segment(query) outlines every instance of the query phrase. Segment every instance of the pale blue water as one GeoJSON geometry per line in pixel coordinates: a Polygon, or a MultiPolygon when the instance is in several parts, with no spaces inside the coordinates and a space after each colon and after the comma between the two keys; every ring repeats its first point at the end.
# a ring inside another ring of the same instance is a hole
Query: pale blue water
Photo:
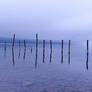
{"type": "Polygon", "coordinates": [[[49,44],[46,44],[45,53],[45,61],[43,64],[43,45],[41,44],[39,45],[38,50],[37,66],[35,69],[35,63],[36,53],[35,44],[28,43],[26,50],[25,61],[23,58],[24,54],[24,50],[23,43],[21,47],[20,57],[18,59],[19,52],[19,48],[17,43],[14,49],[14,63],[13,65],[12,58],[12,50],[11,46],[7,44],[6,52],[6,56],[4,50],[4,44],[0,44],[0,92],[92,92],[92,56],[91,58],[92,53],[91,48],[91,43],[89,47],[90,49],[89,55],[88,70],[86,68],[86,41],[71,41],[71,60],[69,65],[68,62],[68,41],[66,41],[64,45],[64,60],[62,65],[61,62],[61,45],[59,44],[53,44],[52,52],[52,56],[51,63],[50,62],[50,48],[49,44]],[[31,47],[32,49],[32,54],[31,51],[31,47]]]}

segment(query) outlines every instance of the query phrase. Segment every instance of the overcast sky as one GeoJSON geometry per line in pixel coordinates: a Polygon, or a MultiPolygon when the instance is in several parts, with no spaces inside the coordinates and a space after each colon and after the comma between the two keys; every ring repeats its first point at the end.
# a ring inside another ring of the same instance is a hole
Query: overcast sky
{"type": "Polygon", "coordinates": [[[67,39],[92,39],[92,4],[92,0],[0,0],[0,37],[11,37],[13,34],[14,33],[16,34],[17,38],[33,38],[35,37],[35,33],[38,33],[40,39],[52,39],[56,40],[67,39]]]}

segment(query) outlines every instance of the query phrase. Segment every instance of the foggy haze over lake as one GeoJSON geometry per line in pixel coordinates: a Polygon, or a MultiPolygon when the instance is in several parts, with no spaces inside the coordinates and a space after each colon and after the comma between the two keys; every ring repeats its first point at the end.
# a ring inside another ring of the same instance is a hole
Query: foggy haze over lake
{"type": "Polygon", "coordinates": [[[92,39],[91,32],[92,34],[92,1],[90,0],[76,0],[78,1],[70,0],[32,0],[1,0],[0,3],[0,37],[10,37],[15,33],[18,39],[19,38],[34,38],[36,33],[40,34],[39,35],[39,39],[46,39],[59,40],[63,39],[68,40],[66,39],[81,40],[79,39],[83,40],[92,39]]]}

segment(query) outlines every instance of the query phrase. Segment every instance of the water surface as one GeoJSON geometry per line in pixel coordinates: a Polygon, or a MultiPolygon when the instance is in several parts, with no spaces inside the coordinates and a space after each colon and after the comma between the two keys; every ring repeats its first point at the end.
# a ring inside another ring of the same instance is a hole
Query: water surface
{"type": "Polygon", "coordinates": [[[23,42],[20,46],[20,50],[19,48],[19,44],[17,42],[15,45],[13,53],[12,50],[11,44],[6,43],[6,52],[5,49],[5,44],[3,43],[0,44],[0,92],[92,92],[92,68],[91,45],[89,45],[90,50],[89,51],[89,55],[88,66],[86,63],[87,58],[86,41],[80,42],[71,41],[71,50],[70,59],[70,63],[69,65],[68,58],[68,41],[64,41],[63,58],[63,64],[61,61],[62,57],[61,52],[61,44],[59,43],[52,43],[52,54],[50,51],[50,44],[46,44],[45,46],[45,50],[44,57],[43,59],[43,45],[41,42],[38,46],[38,51],[36,54],[36,47],[34,43],[33,44],[29,43],[26,44],[26,51],[24,48],[23,42]]]}

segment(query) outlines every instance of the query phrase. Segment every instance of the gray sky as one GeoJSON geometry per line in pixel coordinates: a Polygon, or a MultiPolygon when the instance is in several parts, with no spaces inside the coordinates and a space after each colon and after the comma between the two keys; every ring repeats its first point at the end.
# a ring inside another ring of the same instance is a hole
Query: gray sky
{"type": "Polygon", "coordinates": [[[92,35],[91,37],[92,31],[92,0],[0,0],[0,37],[11,37],[14,32],[18,38],[33,38],[35,37],[35,33],[38,33],[40,39],[52,39],[56,40],[67,39],[92,39],[92,35]]]}

